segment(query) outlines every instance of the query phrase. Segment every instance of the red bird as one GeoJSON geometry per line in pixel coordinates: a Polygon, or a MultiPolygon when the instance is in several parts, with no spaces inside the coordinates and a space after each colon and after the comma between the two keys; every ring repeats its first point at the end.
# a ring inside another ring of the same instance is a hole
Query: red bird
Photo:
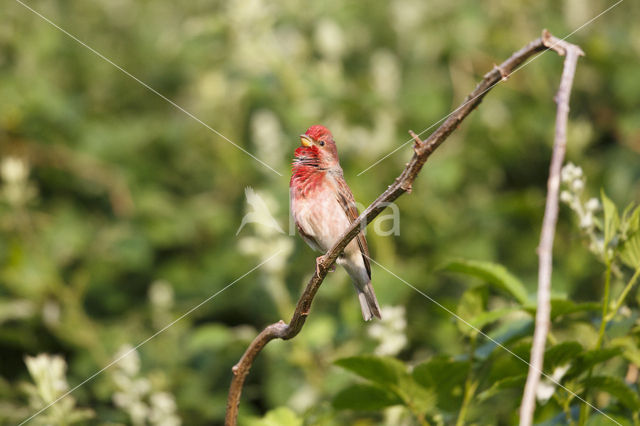
{"type": "MultiPolygon", "coordinates": [[[[290,183],[291,210],[298,232],[308,245],[314,249],[325,253],[335,244],[340,236],[359,215],[352,193],[344,178],[339,162],[336,145],[330,131],[322,125],[313,125],[300,137],[301,145],[295,150],[290,183]]],[[[360,303],[363,317],[367,322],[374,316],[381,318],[380,309],[371,282],[371,272],[368,247],[364,234],[361,232],[348,244],[336,262],[345,268],[353,281],[360,303]]]]}

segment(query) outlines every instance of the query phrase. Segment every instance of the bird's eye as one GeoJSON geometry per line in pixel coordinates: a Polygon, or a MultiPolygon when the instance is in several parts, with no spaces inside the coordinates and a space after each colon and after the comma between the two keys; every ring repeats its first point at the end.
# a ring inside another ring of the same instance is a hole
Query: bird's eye
{"type": "Polygon", "coordinates": [[[325,142],[324,141],[320,141],[319,144],[320,146],[324,146],[325,144],[325,142]]]}

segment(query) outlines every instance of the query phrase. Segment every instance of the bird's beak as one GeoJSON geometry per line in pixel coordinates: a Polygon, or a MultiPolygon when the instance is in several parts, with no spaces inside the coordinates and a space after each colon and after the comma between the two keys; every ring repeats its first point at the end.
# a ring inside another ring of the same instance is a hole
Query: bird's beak
{"type": "Polygon", "coordinates": [[[313,145],[312,139],[308,136],[305,134],[301,134],[300,137],[301,145],[307,147],[309,147],[313,145]]]}

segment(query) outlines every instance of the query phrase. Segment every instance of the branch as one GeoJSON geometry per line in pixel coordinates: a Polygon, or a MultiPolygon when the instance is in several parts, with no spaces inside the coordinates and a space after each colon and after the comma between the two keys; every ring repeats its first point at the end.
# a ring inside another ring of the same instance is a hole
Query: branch
{"type": "Polygon", "coordinates": [[[553,150],[547,186],[548,190],[538,252],[539,260],[537,306],[535,325],[529,368],[520,411],[520,426],[531,426],[535,407],[536,392],[541,374],[543,370],[545,345],[550,326],[550,318],[551,308],[550,304],[553,244],[558,212],[558,195],[560,183],[560,176],[566,148],[566,133],[569,109],[569,100],[578,58],[584,54],[581,49],[577,46],[555,38],[545,31],[543,37],[545,46],[556,51],[561,56],[566,55],[560,85],[555,100],[557,104],[556,125],[553,150]]]}
{"type": "Polygon", "coordinates": [[[342,235],[334,246],[323,256],[317,258],[315,271],[299,299],[291,320],[288,325],[282,321],[267,326],[251,343],[237,364],[232,368],[233,376],[229,391],[225,424],[229,426],[236,425],[239,403],[244,381],[256,357],[268,342],[276,338],[287,340],[296,336],[300,331],[309,313],[312,301],[328,271],[348,243],[390,203],[406,192],[410,192],[415,179],[430,156],[480,103],[488,91],[494,87],[499,81],[504,80],[521,64],[536,53],[546,50],[549,46],[545,41],[552,37],[546,31],[542,37],[531,42],[515,53],[503,63],[484,75],[482,80],[459,107],[444,121],[436,131],[423,141],[411,131],[414,142],[414,153],[412,159],[391,186],[374,201],[342,235]]]}

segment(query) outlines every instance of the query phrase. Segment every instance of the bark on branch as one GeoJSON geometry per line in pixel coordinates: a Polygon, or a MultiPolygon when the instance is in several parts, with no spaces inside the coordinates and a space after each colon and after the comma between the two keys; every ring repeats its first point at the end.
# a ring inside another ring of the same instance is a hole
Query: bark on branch
{"type": "Polygon", "coordinates": [[[406,192],[410,192],[415,179],[430,156],[480,103],[488,91],[494,87],[499,81],[504,80],[519,66],[530,57],[549,48],[557,39],[545,31],[541,37],[531,42],[515,53],[508,59],[485,74],[482,80],[457,109],[424,141],[412,132],[410,132],[414,140],[414,153],[412,159],[390,187],[375,200],[343,234],[338,241],[325,255],[318,258],[315,271],[299,299],[291,320],[288,324],[281,320],[266,327],[251,343],[237,364],[232,368],[233,376],[229,390],[225,423],[228,426],[236,425],[239,404],[244,382],[256,357],[268,342],[277,338],[287,340],[296,336],[302,328],[309,313],[312,302],[329,269],[349,242],[389,204],[406,192]]]}
{"type": "Polygon", "coordinates": [[[578,58],[584,54],[578,46],[554,38],[547,32],[543,32],[543,38],[546,46],[554,50],[561,56],[565,56],[564,66],[560,84],[555,100],[557,104],[556,124],[554,143],[547,187],[546,203],[538,249],[539,262],[538,277],[537,308],[535,320],[535,328],[532,345],[528,374],[520,410],[520,426],[531,426],[535,409],[536,392],[544,364],[544,354],[547,336],[550,328],[551,300],[552,252],[558,213],[558,195],[560,183],[560,175],[566,149],[566,133],[569,109],[570,94],[578,58]]]}

